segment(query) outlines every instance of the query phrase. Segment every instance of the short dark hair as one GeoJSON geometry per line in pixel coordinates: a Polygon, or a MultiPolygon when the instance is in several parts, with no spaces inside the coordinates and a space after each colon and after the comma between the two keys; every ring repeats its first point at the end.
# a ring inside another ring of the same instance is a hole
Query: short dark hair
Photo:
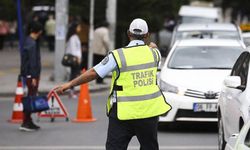
{"type": "Polygon", "coordinates": [[[28,26],[28,31],[29,35],[31,33],[37,33],[43,30],[43,26],[38,22],[36,21],[31,22],[28,26]]]}
{"type": "Polygon", "coordinates": [[[68,31],[66,35],[66,41],[69,41],[70,37],[75,34],[77,33],[76,30],[78,25],[80,25],[80,23],[76,21],[72,22],[69,26],[68,31]]]}
{"type": "Polygon", "coordinates": [[[131,36],[135,39],[139,40],[143,40],[145,37],[144,33],[143,35],[131,34],[131,36]]]}
{"type": "Polygon", "coordinates": [[[139,35],[140,34],[135,34],[131,33],[129,30],[127,31],[129,35],[133,38],[137,40],[144,40],[145,36],[145,34],[139,35]]]}

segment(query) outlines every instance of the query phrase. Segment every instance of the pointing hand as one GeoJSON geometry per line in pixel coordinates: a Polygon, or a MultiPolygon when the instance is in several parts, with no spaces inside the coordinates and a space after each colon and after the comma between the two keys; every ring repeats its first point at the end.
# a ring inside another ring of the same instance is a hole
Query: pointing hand
{"type": "Polygon", "coordinates": [[[71,84],[72,83],[68,82],[66,83],[65,83],[54,88],[54,89],[58,94],[62,94],[63,93],[67,90],[71,88],[71,84]]]}

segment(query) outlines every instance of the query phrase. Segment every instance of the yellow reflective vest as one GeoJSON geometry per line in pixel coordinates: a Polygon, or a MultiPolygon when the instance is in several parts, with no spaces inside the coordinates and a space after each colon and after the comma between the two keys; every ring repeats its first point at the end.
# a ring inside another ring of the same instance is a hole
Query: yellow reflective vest
{"type": "Polygon", "coordinates": [[[124,120],[139,119],[148,118],[161,115],[165,113],[171,109],[171,105],[167,104],[163,95],[157,84],[157,67],[160,59],[157,50],[152,49],[145,45],[138,46],[118,49],[111,52],[115,59],[118,67],[118,71],[113,71],[112,78],[111,88],[110,93],[107,104],[107,111],[109,114],[111,107],[111,97],[115,95],[117,102],[117,116],[119,120],[124,120]]]}

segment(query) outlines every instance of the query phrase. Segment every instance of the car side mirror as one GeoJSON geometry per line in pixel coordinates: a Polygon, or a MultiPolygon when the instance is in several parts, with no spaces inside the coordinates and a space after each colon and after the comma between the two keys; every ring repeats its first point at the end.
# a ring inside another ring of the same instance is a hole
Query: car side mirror
{"type": "Polygon", "coordinates": [[[229,88],[238,88],[241,89],[238,87],[241,87],[241,78],[238,76],[227,76],[224,81],[224,85],[229,88]]]}

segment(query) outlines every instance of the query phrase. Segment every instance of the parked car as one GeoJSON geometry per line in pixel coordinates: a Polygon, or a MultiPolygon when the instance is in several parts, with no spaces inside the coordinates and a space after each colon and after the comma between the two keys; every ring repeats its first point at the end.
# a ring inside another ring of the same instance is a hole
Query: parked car
{"type": "Polygon", "coordinates": [[[176,40],[185,39],[200,38],[204,38],[223,39],[230,39],[243,40],[241,32],[241,30],[237,25],[230,23],[208,23],[204,24],[181,24],[176,27],[172,35],[171,43],[170,45],[172,46],[176,40]]]}
{"type": "Polygon", "coordinates": [[[248,121],[242,128],[240,132],[240,133],[233,134],[229,139],[227,145],[226,143],[226,147],[225,150],[250,150],[250,121],[248,121]]]}
{"type": "Polygon", "coordinates": [[[212,7],[206,7],[194,6],[182,5],[178,13],[180,19],[180,23],[211,23],[219,21],[222,18],[221,15],[220,9],[212,7]]]}
{"type": "Polygon", "coordinates": [[[249,81],[250,79],[248,75],[249,73],[249,68],[250,54],[248,50],[245,51],[241,53],[241,54],[235,63],[232,69],[230,76],[226,77],[222,86],[221,93],[218,103],[218,116],[219,120],[218,124],[219,132],[219,146],[221,150],[224,148],[230,137],[233,133],[238,133],[244,124],[249,120],[250,114],[249,115],[250,107],[250,103],[249,99],[250,95],[250,90],[249,81]]]}
{"type": "Polygon", "coordinates": [[[241,41],[237,40],[215,39],[190,39],[186,40],[180,40],[175,43],[166,59],[161,71],[159,85],[167,101],[173,108],[166,114],[162,115],[159,119],[160,123],[169,122],[186,121],[209,122],[217,122],[217,101],[220,94],[220,91],[223,80],[229,73],[235,61],[245,47],[241,41]]]}
{"type": "Polygon", "coordinates": [[[246,32],[242,33],[243,40],[246,46],[250,46],[250,32],[246,32]]]}

